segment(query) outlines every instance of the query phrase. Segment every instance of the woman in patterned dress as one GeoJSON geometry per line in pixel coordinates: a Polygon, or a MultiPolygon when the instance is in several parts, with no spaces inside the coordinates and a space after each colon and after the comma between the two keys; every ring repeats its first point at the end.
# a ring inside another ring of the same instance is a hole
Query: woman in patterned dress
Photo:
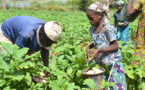
{"type": "Polygon", "coordinates": [[[109,90],[127,90],[126,80],[123,68],[122,61],[121,62],[122,57],[119,48],[118,50],[118,45],[116,37],[116,31],[115,27],[107,23],[108,22],[110,18],[109,17],[109,13],[108,8],[104,5],[98,2],[96,2],[92,4],[88,7],[86,14],[87,12],[87,16],[91,25],[90,32],[92,40],[92,42],[91,44],[87,46],[86,51],[87,56],[91,56],[89,55],[93,54],[90,60],[95,60],[96,64],[103,65],[105,65],[109,71],[110,71],[108,75],[104,75],[106,76],[105,79],[106,79],[110,82],[114,82],[116,83],[113,87],[109,87],[108,86],[109,90]],[[89,53],[90,49],[94,47],[96,49],[89,53]]]}
{"type": "MultiPolygon", "coordinates": [[[[126,14],[128,15],[126,16],[131,16],[131,15],[136,13],[140,10],[143,12],[140,14],[139,21],[136,34],[135,37],[135,41],[134,39],[135,45],[134,49],[135,53],[134,51],[134,56],[136,56],[140,57],[140,60],[144,60],[145,56],[145,1],[143,0],[137,0],[133,7],[132,6],[133,0],[128,0],[128,4],[126,14]]],[[[133,62],[134,65],[137,64],[139,63],[133,62]]],[[[143,64],[145,67],[144,63],[143,64]]]]}
{"type": "Polygon", "coordinates": [[[119,1],[115,4],[117,4],[117,9],[119,10],[115,12],[113,16],[115,20],[114,21],[114,26],[116,27],[117,25],[117,40],[121,40],[125,42],[128,42],[129,38],[129,22],[125,21],[121,16],[121,11],[123,7],[124,2],[123,1],[119,1]]]}

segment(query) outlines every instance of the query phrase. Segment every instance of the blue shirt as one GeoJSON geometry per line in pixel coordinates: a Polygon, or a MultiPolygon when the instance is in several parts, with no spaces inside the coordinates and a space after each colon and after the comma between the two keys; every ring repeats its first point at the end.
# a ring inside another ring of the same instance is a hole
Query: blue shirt
{"type": "Polygon", "coordinates": [[[17,45],[17,46],[21,48],[26,47],[30,48],[29,49],[29,52],[32,52],[37,51],[42,49],[43,48],[39,46],[37,39],[37,31],[39,27],[40,26],[46,22],[44,21],[33,17],[25,16],[14,16],[14,17],[7,19],[2,23],[1,28],[1,29],[3,33],[8,39],[12,41],[12,43],[17,45]]]}
{"type": "MultiPolygon", "coordinates": [[[[110,43],[115,40],[116,40],[116,31],[115,27],[109,24],[106,24],[103,29],[99,34],[94,34],[94,32],[96,28],[92,26],[90,29],[90,32],[93,44],[94,44],[95,49],[99,49],[98,48],[102,49],[107,47],[110,46],[110,43]]],[[[112,64],[113,62],[118,61],[122,59],[121,53],[119,49],[117,49],[117,50],[113,52],[103,53],[99,53],[99,54],[96,60],[95,59],[96,63],[101,64],[103,63],[104,64],[108,66],[112,64]]]]}
{"type": "Polygon", "coordinates": [[[116,20],[117,22],[121,22],[125,24],[128,22],[124,20],[121,16],[121,12],[117,11],[116,11],[113,16],[116,20]]]}

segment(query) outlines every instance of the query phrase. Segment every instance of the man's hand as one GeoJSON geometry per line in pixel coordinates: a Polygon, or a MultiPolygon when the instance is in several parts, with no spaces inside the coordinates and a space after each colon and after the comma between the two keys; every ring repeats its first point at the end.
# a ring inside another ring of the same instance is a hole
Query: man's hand
{"type": "Polygon", "coordinates": [[[89,57],[92,53],[93,55],[90,60],[92,60],[96,59],[100,51],[100,49],[96,49],[92,51],[89,55],[89,57]]]}

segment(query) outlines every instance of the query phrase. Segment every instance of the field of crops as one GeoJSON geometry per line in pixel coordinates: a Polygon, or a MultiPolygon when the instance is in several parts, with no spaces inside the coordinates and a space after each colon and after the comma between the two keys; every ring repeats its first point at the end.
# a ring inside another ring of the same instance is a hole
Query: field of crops
{"type": "MultiPolygon", "coordinates": [[[[3,49],[4,47],[7,52],[8,53],[1,53],[0,51],[0,89],[6,90],[15,89],[34,90],[38,89],[42,90],[75,90],[73,89],[80,90],[90,90],[85,86],[87,85],[93,88],[95,87],[95,83],[91,80],[88,79],[84,80],[80,72],[86,68],[85,54],[85,50],[86,46],[90,43],[91,39],[89,32],[90,25],[85,13],[86,12],[77,11],[59,12],[42,10],[38,11],[32,10],[28,10],[10,9],[5,11],[4,10],[0,10],[0,24],[6,19],[14,16],[23,15],[35,17],[41,19],[45,21],[58,21],[62,27],[62,34],[58,42],[54,44],[52,49],[50,52],[50,61],[49,68],[43,66],[42,60],[40,56],[39,52],[36,53],[31,56],[26,56],[24,59],[23,57],[27,52],[27,48],[19,50],[18,47],[14,46],[9,46],[8,44],[2,43],[3,49]],[[50,72],[50,76],[47,80],[47,83],[43,85],[43,84],[36,83],[32,82],[30,74],[39,75],[41,71],[42,71],[45,69],[50,72]],[[27,61],[24,60],[31,58],[33,62],[27,61]]],[[[138,20],[134,21],[136,22],[130,23],[130,40],[126,46],[121,46],[122,42],[119,41],[119,47],[121,51],[123,59],[122,60],[124,67],[126,78],[127,80],[128,90],[145,90],[144,80],[142,78],[145,71],[145,68],[140,65],[138,65],[132,66],[130,62],[133,60],[137,60],[138,59],[132,56],[133,52],[133,46],[134,48],[133,41],[134,35],[136,31],[138,20]]],[[[113,12],[110,13],[111,20],[109,23],[113,25],[114,22],[113,17],[113,12]]],[[[102,84],[102,88],[105,88],[110,85],[108,82],[104,82],[104,84],[102,84]]]]}

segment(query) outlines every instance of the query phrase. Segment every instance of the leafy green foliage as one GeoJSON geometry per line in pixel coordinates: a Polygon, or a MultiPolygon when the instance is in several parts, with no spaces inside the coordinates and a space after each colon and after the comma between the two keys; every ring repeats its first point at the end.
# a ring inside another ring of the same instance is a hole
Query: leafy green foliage
{"type": "Polygon", "coordinates": [[[107,82],[104,78],[101,83],[101,86],[100,87],[106,90],[108,90],[106,89],[110,86],[111,87],[115,85],[115,82],[107,82]]]}
{"type": "MultiPolygon", "coordinates": [[[[38,73],[33,71],[38,71],[40,70],[36,68],[36,66],[37,64],[32,63],[34,62],[26,61],[28,58],[26,59],[24,56],[27,54],[28,48],[19,49],[16,45],[11,45],[7,43],[1,42],[1,45],[4,50],[5,50],[5,54],[4,52],[0,52],[0,71],[1,69],[0,73],[1,77],[0,78],[1,79],[0,82],[1,84],[0,85],[1,89],[9,90],[10,89],[21,89],[23,87],[25,89],[33,88],[35,87],[34,83],[33,83],[31,78],[30,73],[32,74],[36,74],[38,73]]],[[[29,59],[32,58],[34,57],[29,57],[29,59]]]]}
{"type": "Polygon", "coordinates": [[[96,84],[93,79],[86,79],[84,82],[84,84],[89,86],[89,87],[93,89],[91,90],[96,90],[97,88],[96,89],[96,84]]]}

